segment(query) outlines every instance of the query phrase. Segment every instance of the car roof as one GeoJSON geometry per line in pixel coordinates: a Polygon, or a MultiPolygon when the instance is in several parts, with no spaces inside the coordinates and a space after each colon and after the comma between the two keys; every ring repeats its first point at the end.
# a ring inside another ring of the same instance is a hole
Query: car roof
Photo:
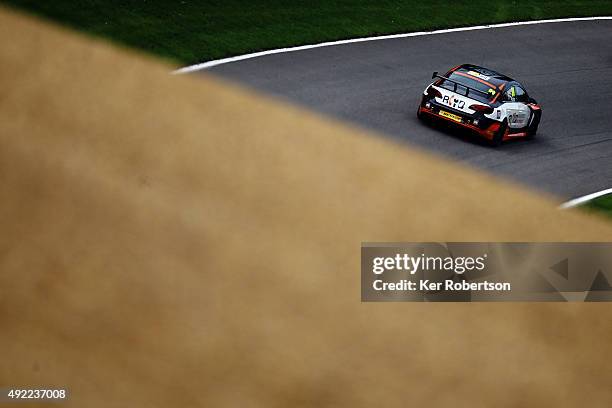
{"type": "Polygon", "coordinates": [[[468,73],[469,71],[473,71],[490,78],[488,81],[499,87],[502,83],[515,82],[515,80],[505,75],[491,69],[472,64],[463,64],[455,69],[453,72],[457,72],[456,71],[468,73]]]}

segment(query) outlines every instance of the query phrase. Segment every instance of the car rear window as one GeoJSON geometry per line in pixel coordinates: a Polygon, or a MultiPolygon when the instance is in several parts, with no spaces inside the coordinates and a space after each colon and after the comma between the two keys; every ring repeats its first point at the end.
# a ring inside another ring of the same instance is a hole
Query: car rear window
{"type": "MultiPolygon", "coordinates": [[[[483,101],[488,101],[494,98],[498,91],[496,87],[493,84],[489,83],[485,80],[474,77],[467,73],[463,72],[455,71],[448,78],[462,85],[457,85],[457,93],[464,95],[469,95],[470,98],[483,101]],[[469,93],[467,87],[478,90],[485,93],[470,91],[469,93]]],[[[455,84],[453,82],[445,80],[440,80],[443,81],[437,86],[454,91],[455,84]]]]}

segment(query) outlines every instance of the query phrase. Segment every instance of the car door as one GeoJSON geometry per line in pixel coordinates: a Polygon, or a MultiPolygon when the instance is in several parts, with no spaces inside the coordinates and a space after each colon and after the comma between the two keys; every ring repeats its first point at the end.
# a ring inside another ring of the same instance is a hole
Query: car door
{"type": "Polygon", "coordinates": [[[523,87],[519,84],[515,82],[510,82],[506,88],[502,97],[503,105],[500,107],[507,121],[509,128],[518,129],[527,127],[531,116],[531,111],[527,105],[529,98],[523,87]]]}

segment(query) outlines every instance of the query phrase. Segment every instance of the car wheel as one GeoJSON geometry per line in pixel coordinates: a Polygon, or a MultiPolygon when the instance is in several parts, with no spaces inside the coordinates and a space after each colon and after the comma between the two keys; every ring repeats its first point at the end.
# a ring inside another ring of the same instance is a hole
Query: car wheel
{"type": "Polygon", "coordinates": [[[431,118],[427,115],[420,112],[420,104],[419,107],[417,110],[417,117],[419,120],[420,121],[426,125],[429,125],[431,122],[431,118]]]}
{"type": "Polygon", "coordinates": [[[539,120],[535,125],[530,128],[527,129],[527,139],[534,139],[536,135],[538,128],[539,124],[539,120]]]}
{"type": "Polygon", "coordinates": [[[528,129],[526,139],[531,140],[535,138],[536,136],[537,128],[539,127],[535,126],[534,128],[530,129],[528,129]]]}
{"type": "Polygon", "coordinates": [[[541,110],[540,112],[532,111],[533,119],[532,117],[533,122],[530,127],[527,128],[527,139],[531,139],[535,138],[541,118],[541,110]]]}
{"type": "Polygon", "coordinates": [[[507,129],[507,123],[505,119],[500,126],[500,127],[490,142],[490,145],[496,147],[500,145],[501,145],[505,133],[507,129]]]}

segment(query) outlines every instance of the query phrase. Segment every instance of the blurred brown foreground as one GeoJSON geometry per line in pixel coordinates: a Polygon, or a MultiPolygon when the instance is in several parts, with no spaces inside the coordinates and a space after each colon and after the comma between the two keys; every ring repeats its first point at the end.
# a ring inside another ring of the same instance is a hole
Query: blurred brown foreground
{"type": "Polygon", "coordinates": [[[3,10],[0,15],[0,386],[57,386],[71,389],[70,407],[557,407],[608,407],[612,398],[612,306],[608,304],[361,304],[359,259],[360,241],[547,240],[611,240],[612,226],[596,218],[556,210],[556,203],[472,170],[394,144],[386,140],[212,79],[168,75],[171,67],[3,10]]]}

